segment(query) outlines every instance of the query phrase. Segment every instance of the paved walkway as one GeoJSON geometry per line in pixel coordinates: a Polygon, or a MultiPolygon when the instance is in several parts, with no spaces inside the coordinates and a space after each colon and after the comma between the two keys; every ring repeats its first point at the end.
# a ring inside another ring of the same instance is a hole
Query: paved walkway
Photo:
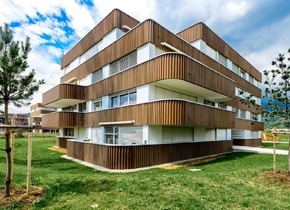
{"type": "MultiPolygon", "coordinates": [[[[273,149],[257,147],[241,146],[233,145],[233,148],[234,152],[249,152],[256,153],[269,154],[273,154],[273,149]]],[[[288,151],[286,150],[276,150],[276,154],[283,155],[288,155],[288,151]]]]}

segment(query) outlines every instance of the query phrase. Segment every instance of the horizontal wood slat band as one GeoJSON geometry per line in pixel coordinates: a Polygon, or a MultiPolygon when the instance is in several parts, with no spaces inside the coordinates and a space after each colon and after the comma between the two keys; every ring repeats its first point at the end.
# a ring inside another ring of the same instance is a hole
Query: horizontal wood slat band
{"type": "Polygon", "coordinates": [[[59,85],[51,89],[43,94],[43,99],[42,101],[43,105],[47,105],[60,99],[72,99],[85,100],[86,98],[86,94],[85,92],[86,90],[84,86],[81,86],[73,84],[59,84],[59,85]]]}
{"type": "Polygon", "coordinates": [[[150,145],[120,146],[108,145],[103,145],[79,142],[75,141],[68,141],[67,146],[68,156],[110,169],[131,169],[152,166],[176,161],[187,160],[200,157],[225,153],[232,152],[232,143],[231,139],[226,141],[197,142],[189,143],[168,144],[150,145]]]}
{"type": "Polygon", "coordinates": [[[235,98],[235,82],[208,68],[196,61],[191,59],[185,55],[173,53],[174,54],[165,54],[127,70],[89,86],[80,86],[72,84],[61,84],[43,94],[43,104],[46,105],[61,99],[69,99],[90,100],[114,93],[133,88],[146,84],[166,79],[180,79],[207,89],[220,93],[229,97],[235,98]]]}
{"type": "Polygon", "coordinates": [[[192,42],[198,39],[202,39],[203,40],[211,47],[217,51],[218,51],[229,59],[234,63],[239,65],[242,69],[246,69],[249,74],[250,74],[259,81],[261,82],[262,76],[261,78],[261,73],[255,68],[246,60],[234,50],[216,34],[209,28],[203,23],[198,23],[176,34],[180,37],[186,40],[191,43],[192,42]]]}
{"type": "Polygon", "coordinates": [[[246,130],[251,130],[258,131],[258,130],[262,131],[264,128],[264,123],[262,122],[253,121],[249,120],[241,119],[236,119],[235,122],[235,129],[246,130]]]}
{"type": "MultiPolygon", "coordinates": [[[[61,83],[65,82],[74,77],[76,77],[78,81],[83,78],[89,74],[122,57],[126,55],[147,43],[152,43],[158,47],[167,51],[161,44],[161,42],[166,42],[188,55],[193,58],[196,59],[205,65],[236,81],[237,81],[237,86],[242,88],[246,91],[251,92],[255,96],[260,98],[261,96],[259,89],[247,81],[245,86],[243,82],[240,84],[241,81],[243,81],[240,77],[219,63],[198,50],[185,41],[152,20],[146,20],[135,28],[123,36],[112,44],[84,63],[78,67],[61,78],[61,83]]],[[[255,77],[258,81],[261,81],[261,75],[259,72],[259,76],[255,77]]],[[[248,72],[247,68],[243,69],[248,72]]]]}
{"type": "Polygon", "coordinates": [[[262,142],[261,138],[257,139],[233,139],[233,145],[247,146],[256,147],[260,147],[262,146],[262,142]]]}
{"type": "Polygon", "coordinates": [[[129,106],[94,112],[88,113],[66,112],[56,112],[43,116],[42,123],[45,127],[74,127],[78,126],[85,127],[99,126],[99,122],[113,122],[134,120],[135,121],[134,125],[142,125],[146,124],[151,125],[167,125],[200,126],[205,126],[223,128],[233,128],[235,123],[234,112],[231,112],[200,104],[196,104],[177,100],[164,100],[129,106]]]}

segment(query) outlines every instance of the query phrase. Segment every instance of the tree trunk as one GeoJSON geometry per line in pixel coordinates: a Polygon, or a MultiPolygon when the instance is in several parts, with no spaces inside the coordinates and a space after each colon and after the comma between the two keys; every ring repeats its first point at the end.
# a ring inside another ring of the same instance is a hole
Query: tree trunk
{"type": "MultiPolygon", "coordinates": [[[[6,142],[5,140],[6,154],[6,163],[7,167],[6,171],[5,186],[5,195],[6,197],[10,196],[11,186],[12,181],[11,179],[12,173],[11,166],[12,162],[11,155],[10,135],[10,133],[9,129],[6,128],[5,130],[5,134],[6,142]]],[[[5,108],[5,124],[7,125],[9,124],[8,115],[8,102],[5,102],[4,106],[5,108]]]]}

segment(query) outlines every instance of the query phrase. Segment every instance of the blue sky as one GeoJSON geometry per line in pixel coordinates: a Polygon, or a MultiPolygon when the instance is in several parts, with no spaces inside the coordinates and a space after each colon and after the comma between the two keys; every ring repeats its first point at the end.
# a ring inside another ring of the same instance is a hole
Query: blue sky
{"type": "MultiPolygon", "coordinates": [[[[50,89],[55,85],[59,83],[59,79],[62,74],[59,65],[61,56],[66,52],[96,25],[103,18],[115,8],[118,8],[140,21],[147,19],[153,19],[173,32],[178,32],[189,26],[201,21],[206,24],[240,54],[261,71],[271,68],[271,62],[280,53],[285,53],[290,47],[290,4],[288,0],[169,0],[67,0],[0,0],[0,21],[2,26],[5,21],[13,28],[15,39],[20,40],[24,40],[27,35],[31,38],[32,49],[28,61],[31,69],[35,69],[38,79],[46,79],[46,84],[41,88],[39,93],[35,94],[32,104],[42,101],[42,93],[50,89]]],[[[30,107],[25,107],[20,110],[12,106],[9,112],[28,112],[30,107]]]]}

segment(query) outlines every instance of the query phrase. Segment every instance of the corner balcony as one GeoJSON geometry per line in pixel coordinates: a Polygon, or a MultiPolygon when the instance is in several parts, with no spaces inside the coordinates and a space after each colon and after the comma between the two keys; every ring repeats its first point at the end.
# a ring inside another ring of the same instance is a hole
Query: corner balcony
{"type": "Polygon", "coordinates": [[[59,84],[59,85],[44,93],[42,99],[42,104],[47,107],[60,108],[76,104],[76,103],[80,103],[85,101],[85,88],[86,87],[73,84],[59,84]]]}
{"type": "Polygon", "coordinates": [[[67,127],[84,126],[84,113],[74,112],[53,112],[55,113],[48,114],[42,117],[42,125],[43,127],[56,128],[63,127],[67,127]]]}

